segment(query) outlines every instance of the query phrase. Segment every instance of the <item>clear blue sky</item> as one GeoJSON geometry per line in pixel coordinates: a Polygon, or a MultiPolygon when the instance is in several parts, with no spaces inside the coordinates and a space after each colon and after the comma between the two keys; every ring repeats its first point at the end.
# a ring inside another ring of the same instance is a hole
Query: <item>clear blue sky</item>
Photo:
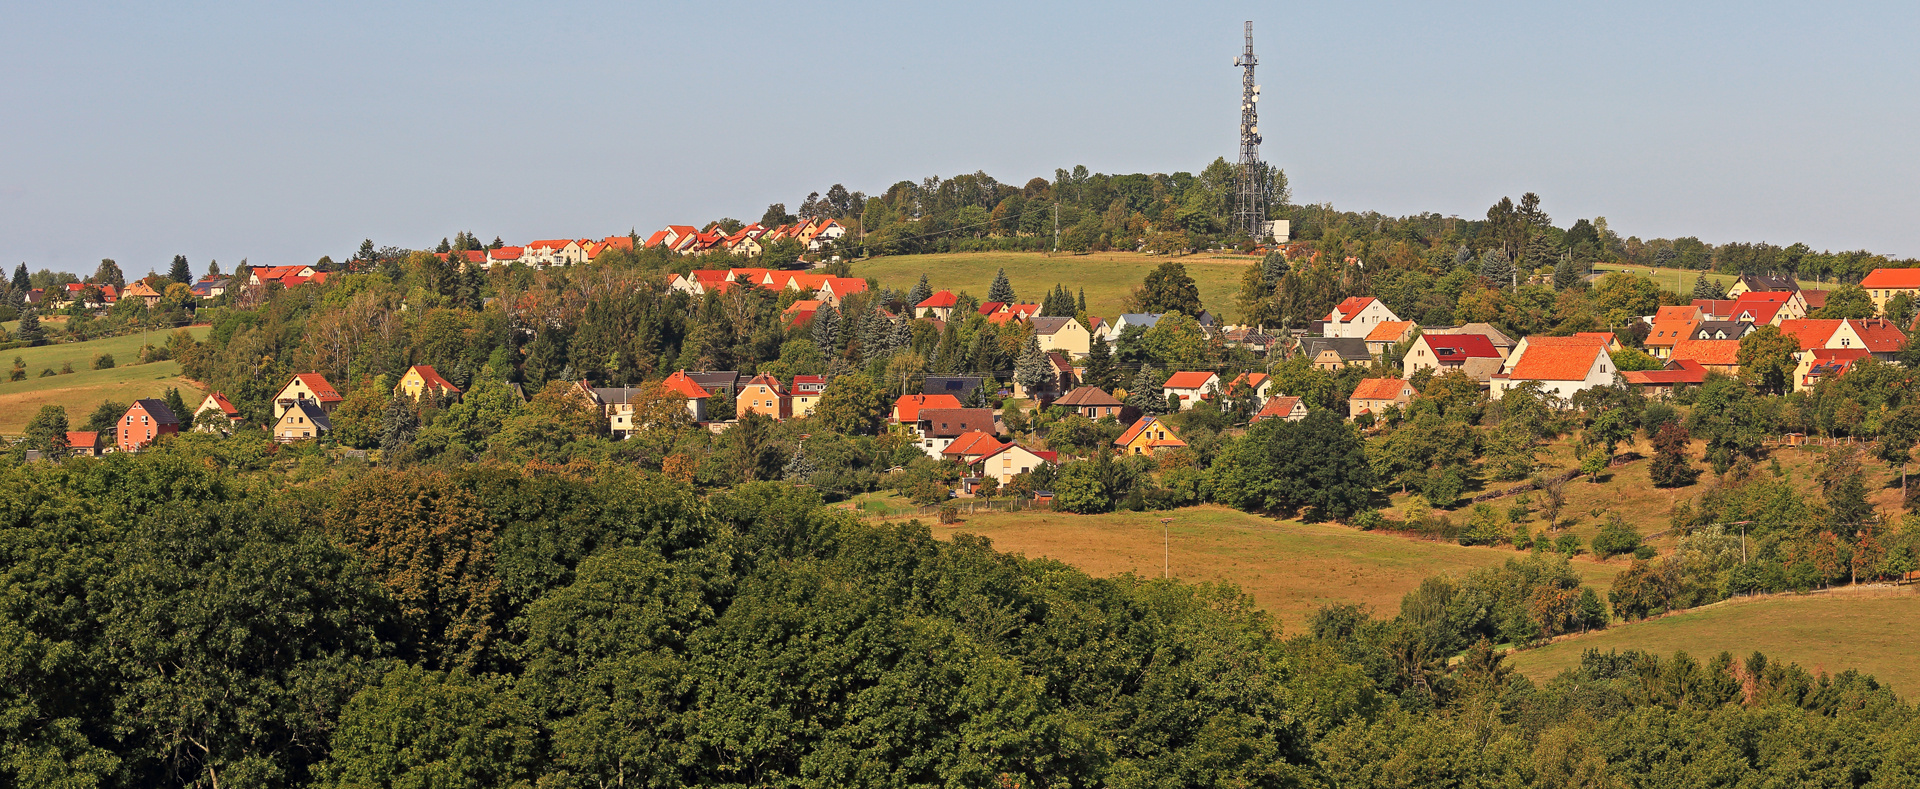
{"type": "Polygon", "coordinates": [[[351,253],[361,239],[420,248],[463,229],[515,243],[543,237],[592,237],[731,216],[755,220],[769,202],[797,203],[836,182],[874,193],[899,180],[982,170],[1013,184],[1080,163],[1101,172],[1196,172],[1216,156],[1234,157],[1241,21],[1256,21],[1266,158],[1289,172],[1296,200],[1399,214],[1428,210],[1478,217],[1501,196],[1537,190],[1558,224],[1603,214],[1622,235],[1761,241],[1920,256],[1920,207],[1918,3],[1683,3],[1012,3],[825,5],[781,3],[70,3],[11,3],[0,22],[0,262],[88,272],[105,256],[137,275],[183,252],[194,262],[283,264],[351,253]]]}

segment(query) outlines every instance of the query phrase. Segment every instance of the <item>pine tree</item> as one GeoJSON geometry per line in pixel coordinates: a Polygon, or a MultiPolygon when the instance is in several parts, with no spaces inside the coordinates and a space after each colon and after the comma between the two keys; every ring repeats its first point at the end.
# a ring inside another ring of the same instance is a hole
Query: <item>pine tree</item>
{"type": "Polygon", "coordinates": [[[1515,270],[1506,253],[1499,249],[1489,249],[1482,255],[1479,275],[1490,282],[1495,288],[1505,288],[1509,285],[1515,274],[1515,270]]]}
{"type": "Polygon", "coordinates": [[[840,328],[838,310],[830,304],[822,304],[814,314],[811,330],[812,339],[822,355],[831,357],[834,353],[840,328]]]}
{"type": "Polygon", "coordinates": [[[29,345],[34,346],[42,344],[46,338],[35,308],[26,308],[20,313],[18,325],[15,332],[16,339],[29,345]]]}
{"type": "Polygon", "coordinates": [[[784,479],[791,482],[804,483],[819,470],[811,457],[802,446],[797,448],[789,461],[783,466],[782,475],[784,479]]]}
{"type": "Polygon", "coordinates": [[[1702,299],[1715,300],[1724,298],[1725,294],[1718,284],[1708,279],[1701,273],[1697,277],[1692,289],[1692,299],[1702,299]]]}
{"type": "Polygon", "coordinates": [[[1000,268],[988,292],[987,300],[991,302],[1014,303],[1016,297],[1003,268],[1000,268]]]}
{"type": "Polygon", "coordinates": [[[453,248],[450,244],[447,238],[443,237],[434,251],[439,254],[448,254],[452,252],[453,248]]]}
{"type": "Polygon", "coordinates": [[[1563,290],[1573,287],[1579,282],[1579,272],[1573,261],[1570,251],[1564,254],[1555,268],[1553,280],[1556,289],[1563,290]]]}
{"type": "Polygon", "coordinates": [[[1076,314],[1087,314],[1087,306],[1083,287],[1079,291],[1076,306],[1076,314]]]}
{"type": "Polygon", "coordinates": [[[923,273],[914,287],[908,294],[906,300],[908,309],[914,308],[922,302],[931,297],[932,293],[927,275],[923,273]]]}
{"type": "Polygon", "coordinates": [[[163,401],[176,417],[184,422],[190,420],[192,415],[179,390],[174,387],[168,387],[164,390],[163,401]]]}
{"type": "Polygon", "coordinates": [[[1161,387],[1163,380],[1152,366],[1143,366],[1135,376],[1129,388],[1125,404],[1144,414],[1152,415],[1165,413],[1165,402],[1161,387]]]}
{"type": "Polygon", "coordinates": [[[221,274],[221,268],[217,261],[210,259],[206,274],[210,277],[219,277],[221,274]]]}
{"type": "Polygon", "coordinates": [[[389,402],[383,415],[380,447],[387,462],[393,462],[394,456],[405,449],[413,440],[418,428],[418,421],[411,404],[404,396],[396,394],[389,402]]]}
{"type": "Polygon", "coordinates": [[[1285,256],[1276,250],[1267,254],[1262,262],[1262,277],[1265,283],[1269,285],[1276,283],[1288,273],[1290,266],[1285,256]]]}
{"type": "Polygon", "coordinates": [[[1096,338],[1091,344],[1086,363],[1084,378],[1088,385],[1110,392],[1118,385],[1118,372],[1108,343],[1096,338]]]}
{"type": "Polygon", "coordinates": [[[166,277],[173,282],[184,284],[191,284],[193,280],[189,263],[185,255],[175,255],[172,260],[166,277]]]}
{"type": "Polygon", "coordinates": [[[1473,258],[1470,248],[1463,243],[1457,249],[1454,258],[1453,264],[1455,269],[1459,269],[1466,268],[1471,265],[1473,258]]]}
{"type": "Polygon", "coordinates": [[[11,283],[12,292],[16,299],[21,299],[31,288],[31,278],[24,261],[16,267],[11,283]]]}
{"type": "Polygon", "coordinates": [[[1543,234],[1536,234],[1530,239],[1526,248],[1522,267],[1519,273],[1529,277],[1539,269],[1555,265],[1559,256],[1552,242],[1543,234]]]}
{"type": "Polygon", "coordinates": [[[1029,336],[1027,344],[1016,364],[1015,371],[1015,381],[1027,390],[1029,397],[1034,396],[1036,392],[1050,388],[1054,381],[1052,366],[1046,355],[1040,348],[1036,336],[1029,336]]]}

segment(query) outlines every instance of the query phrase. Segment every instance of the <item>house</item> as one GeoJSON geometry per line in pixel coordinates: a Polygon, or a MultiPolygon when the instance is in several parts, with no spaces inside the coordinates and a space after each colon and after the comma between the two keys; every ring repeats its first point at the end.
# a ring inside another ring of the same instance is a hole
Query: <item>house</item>
{"type": "Polygon", "coordinates": [[[97,457],[102,455],[102,449],[99,433],[95,431],[69,431],[65,434],[70,456],[97,457]]]}
{"type": "Polygon", "coordinates": [[[628,387],[591,387],[583,380],[576,383],[577,388],[591,406],[601,411],[608,424],[609,435],[616,440],[623,440],[630,437],[640,426],[635,422],[639,404],[645,402],[646,392],[644,388],[628,387]]]}
{"type": "Polygon", "coordinates": [[[740,377],[736,371],[695,371],[691,372],[681,371],[683,375],[703,390],[709,393],[708,397],[721,396],[730,399],[734,398],[740,387],[740,377]]]}
{"type": "Polygon", "coordinates": [[[1699,364],[1708,371],[1732,375],[1738,373],[1739,365],[1737,357],[1740,341],[1736,339],[1708,339],[1688,338],[1675,345],[1668,362],[1687,361],[1699,364]]]}
{"type": "Polygon", "coordinates": [[[1779,325],[1782,321],[1806,318],[1807,312],[1805,302],[1796,291],[1782,292],[1749,292],[1736,299],[1733,305],[1731,319],[1736,321],[1747,322],[1757,325],[1779,325]]]}
{"type": "Polygon", "coordinates": [[[1753,274],[1741,275],[1729,288],[1726,295],[1730,298],[1737,298],[1749,292],[1793,292],[1802,290],[1798,282],[1791,275],[1779,276],[1753,274]]]}
{"type": "Polygon", "coordinates": [[[958,437],[970,431],[993,433],[995,429],[994,415],[990,408],[923,408],[918,411],[915,427],[920,437],[922,450],[929,456],[938,459],[942,457],[941,453],[958,437]]]}
{"type": "Polygon", "coordinates": [[[1329,338],[1352,338],[1364,341],[1378,324],[1385,322],[1396,322],[1400,320],[1379,299],[1369,296],[1356,296],[1342,300],[1323,320],[1322,334],[1329,338]]]}
{"type": "Polygon", "coordinates": [[[1855,363],[1872,355],[1867,350],[1856,348],[1849,349],[1817,348],[1801,353],[1794,375],[1794,391],[1801,392],[1817,386],[1820,381],[1843,374],[1855,363]]]}
{"type": "Polygon", "coordinates": [[[1056,465],[1057,452],[1031,450],[1016,443],[1009,442],[969,463],[977,469],[980,476],[994,478],[1003,486],[1010,484],[1015,477],[1041,467],[1056,465]]]}
{"type": "Polygon", "coordinates": [[[1334,371],[1350,365],[1366,365],[1372,362],[1373,358],[1363,337],[1341,338],[1326,337],[1318,338],[1309,337],[1301,339],[1301,351],[1312,363],[1316,369],[1334,371]]]}
{"type": "Polygon", "coordinates": [[[1263,400],[1267,399],[1273,384],[1273,379],[1265,373],[1253,372],[1247,372],[1239,375],[1227,383],[1222,392],[1229,397],[1240,397],[1242,393],[1250,390],[1255,397],[1263,400]]]}
{"type": "Polygon", "coordinates": [[[1644,342],[1646,349],[1656,358],[1664,359],[1670,356],[1673,346],[1691,333],[1693,327],[1704,320],[1704,313],[1696,306],[1662,306],[1652,319],[1648,335],[1644,342]]]}
{"type": "Polygon", "coordinates": [[[1698,362],[1690,360],[1670,360],[1661,370],[1639,371],[1624,371],[1620,373],[1621,378],[1628,386],[1636,388],[1644,395],[1651,398],[1670,398],[1679,387],[1699,385],[1704,382],[1708,370],[1698,362]]]}
{"type": "Polygon", "coordinates": [[[1405,373],[1411,375],[1422,370],[1431,370],[1437,373],[1463,366],[1468,359],[1489,359],[1498,362],[1502,356],[1486,336],[1467,334],[1452,334],[1440,335],[1424,334],[1415,340],[1403,360],[1402,366],[1405,373]]]}
{"type": "Polygon", "coordinates": [[[213,277],[209,276],[191,285],[191,292],[197,299],[208,300],[217,298],[225,293],[229,280],[225,278],[213,277]]]}
{"type": "Polygon", "coordinates": [[[1911,298],[1920,297],[1920,269],[1910,268],[1879,268],[1869,273],[1860,283],[1867,292],[1878,313],[1885,314],[1887,304],[1895,295],[1906,294],[1911,298]]]}
{"type": "Polygon", "coordinates": [[[962,404],[974,402],[974,393],[983,386],[984,378],[976,376],[927,376],[923,383],[922,393],[931,395],[940,394],[952,395],[962,404]]]}
{"type": "Polygon", "coordinates": [[[342,397],[320,373],[303,373],[294,375],[274,398],[274,416],[276,420],[289,408],[299,402],[311,400],[329,413],[342,401],[342,397]]]}
{"type": "Polygon", "coordinates": [[[1493,376],[1501,372],[1504,361],[1498,358],[1471,357],[1466,359],[1456,370],[1484,386],[1488,386],[1493,376]]]}
{"type": "Polygon", "coordinates": [[[275,423],[272,432],[274,440],[281,443],[315,439],[332,430],[329,413],[314,402],[303,400],[295,403],[285,411],[275,423]]]}
{"type": "Polygon", "coordinates": [[[1825,308],[1830,291],[1825,290],[1803,289],[1798,292],[1804,301],[1809,314],[1825,308]]]}
{"type": "Polygon", "coordinates": [[[1106,333],[1103,338],[1111,345],[1115,345],[1125,330],[1131,326],[1137,326],[1144,330],[1151,329],[1163,315],[1157,314],[1122,314],[1111,323],[1107,325],[1106,333]]]}
{"type": "Polygon", "coordinates": [[[1076,370],[1061,351],[1052,351],[1045,354],[1046,361],[1052,374],[1043,385],[1030,390],[1016,380],[1013,386],[1013,395],[1018,398],[1028,398],[1042,400],[1050,400],[1061,392],[1071,389],[1077,382],[1076,370]]]}
{"type": "Polygon", "coordinates": [[[1755,325],[1749,322],[1712,320],[1704,320],[1694,325],[1689,335],[1690,340],[1738,340],[1756,330],[1755,325]]]}
{"type": "Polygon", "coordinates": [[[793,302],[783,313],[788,328],[798,328],[805,325],[815,317],[821,304],[818,300],[805,299],[793,302]]]}
{"type": "Polygon", "coordinates": [[[1186,447],[1185,442],[1180,439],[1172,428],[1155,416],[1143,416],[1126,430],[1114,443],[1122,455],[1152,455],[1159,451],[1186,447]]]}
{"type": "Polygon", "coordinates": [[[194,414],[193,421],[195,425],[193,429],[205,432],[213,432],[216,428],[211,425],[201,425],[200,414],[212,411],[217,413],[226,419],[229,427],[237,425],[243,420],[243,416],[233,404],[221,393],[216,391],[206,395],[194,414]]]}
{"type": "Polygon", "coordinates": [[[688,411],[694,422],[703,423],[708,421],[706,409],[708,399],[712,394],[692,378],[683,370],[679,370],[662,381],[662,390],[686,398],[688,411]]]}
{"type": "Polygon", "coordinates": [[[754,376],[741,386],[736,403],[736,419],[743,418],[749,413],[756,413],[772,418],[777,421],[784,421],[792,418],[792,396],[773,375],[762,373],[754,376]]]}
{"type": "Polygon", "coordinates": [[[270,282],[284,282],[289,278],[294,278],[303,281],[313,277],[317,272],[312,266],[304,265],[292,265],[290,266],[276,266],[256,267],[249,269],[248,285],[264,285],[270,282]]]}
{"type": "Polygon", "coordinates": [[[1365,338],[1369,353],[1376,356],[1385,355],[1395,346],[1413,336],[1417,328],[1416,323],[1409,321],[1385,321],[1374,326],[1365,338]]]}
{"type": "Polygon", "coordinates": [[[1731,319],[1734,301],[1730,299],[1696,299],[1691,301],[1691,305],[1700,310],[1705,321],[1726,321],[1731,319]]]}
{"type": "Polygon", "coordinates": [[[952,311],[957,301],[957,297],[951,291],[942,289],[915,305],[915,318],[922,318],[932,317],[943,321],[950,320],[952,311]]]}
{"type": "Polygon", "coordinates": [[[1211,372],[1176,372],[1167,379],[1162,388],[1166,394],[1176,396],[1179,401],[1181,411],[1190,409],[1204,398],[1219,392],[1219,376],[1211,372]]]}
{"type": "Polygon", "coordinates": [[[161,437],[179,433],[181,425],[180,421],[162,399],[144,398],[134,401],[117,424],[117,450],[124,452],[136,452],[153,443],[161,437]]]}
{"type": "Polygon", "coordinates": [[[839,308],[844,298],[868,290],[868,284],[865,279],[842,277],[828,277],[819,287],[815,294],[814,298],[839,308]]]}
{"type": "Polygon", "coordinates": [[[817,407],[827,387],[826,378],[816,375],[797,375],[792,378],[790,392],[792,396],[792,417],[797,418],[809,417],[817,407]]]}
{"type": "Polygon", "coordinates": [[[1473,334],[1486,337],[1500,353],[1502,359],[1508,358],[1516,347],[1517,343],[1489,323],[1479,322],[1471,322],[1455,327],[1422,328],[1422,334],[1473,334]]]}
{"type": "Polygon", "coordinates": [[[434,392],[444,399],[450,400],[461,394],[461,390],[442,377],[431,365],[414,365],[401,377],[394,390],[395,395],[405,395],[417,402],[428,391],[434,392]]]}
{"type": "MultiPolygon", "coordinates": [[[[1518,361],[1505,371],[1494,375],[1490,381],[1490,399],[1500,399],[1506,390],[1526,382],[1537,382],[1542,392],[1562,398],[1569,398],[1579,391],[1613,384],[1616,372],[1605,344],[1595,339],[1589,342],[1551,343],[1534,345],[1523,340],[1523,345],[1531,345],[1523,351],[1516,350],[1518,361]]],[[[1528,338],[1578,340],[1588,338],[1574,337],[1570,338],[1528,338]]]]}
{"type": "Polygon", "coordinates": [[[1073,317],[1034,317],[1031,322],[1037,342],[1042,350],[1062,352],[1072,358],[1083,358],[1089,355],[1091,346],[1091,333],[1073,317]]]}
{"type": "Polygon", "coordinates": [[[1252,417],[1251,422],[1256,423],[1266,419],[1282,419],[1286,421],[1300,421],[1308,415],[1308,408],[1300,397],[1277,396],[1267,399],[1259,412],[1252,417]]]}
{"type": "Polygon", "coordinates": [[[897,398],[890,419],[894,424],[914,425],[918,420],[919,412],[923,409],[957,409],[962,408],[961,400],[952,395],[941,394],[937,395],[918,394],[920,395],[905,395],[897,398]]]}
{"type": "Polygon", "coordinates": [[[499,248],[487,250],[486,264],[491,268],[510,265],[519,262],[523,255],[523,247],[517,246],[503,246],[499,248]]]}
{"type": "Polygon", "coordinates": [[[1356,418],[1364,414],[1379,414],[1389,408],[1406,406],[1415,395],[1414,389],[1405,378],[1374,378],[1361,380],[1349,398],[1349,418],[1356,418]]]}
{"type": "Polygon", "coordinates": [[[124,293],[124,297],[142,299],[147,307],[151,308],[156,306],[162,297],[162,293],[142,280],[137,280],[128,284],[124,293]]]}
{"type": "Polygon", "coordinates": [[[1125,407],[1123,403],[1104,390],[1093,386],[1082,386],[1072,390],[1059,399],[1054,401],[1053,405],[1067,408],[1087,418],[1096,420],[1105,417],[1110,417],[1119,420],[1125,407]]]}
{"type": "Polygon", "coordinates": [[[1523,338],[1504,362],[1501,373],[1511,373],[1530,350],[1540,347],[1594,347],[1608,353],[1616,349],[1608,346],[1615,341],[1611,332],[1594,332],[1590,333],[1580,333],[1570,336],[1531,336],[1523,338]]]}
{"type": "Polygon", "coordinates": [[[955,437],[940,454],[941,460],[954,460],[964,465],[969,465],[987,454],[997,451],[1002,445],[995,436],[983,431],[972,430],[955,437]]]}

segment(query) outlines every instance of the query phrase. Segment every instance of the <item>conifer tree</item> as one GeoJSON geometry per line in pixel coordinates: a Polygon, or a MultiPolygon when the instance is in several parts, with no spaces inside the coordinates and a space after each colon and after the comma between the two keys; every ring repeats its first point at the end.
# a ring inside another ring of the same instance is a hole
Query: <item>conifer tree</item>
{"type": "Polygon", "coordinates": [[[40,322],[36,308],[28,307],[21,312],[15,334],[16,339],[26,343],[30,346],[41,345],[45,339],[45,334],[40,322]]]}
{"type": "Polygon", "coordinates": [[[1262,262],[1262,278],[1266,284],[1271,285],[1277,282],[1288,273],[1290,266],[1285,256],[1276,250],[1267,254],[1262,262]]]}
{"type": "Polygon", "coordinates": [[[1086,314],[1087,310],[1087,306],[1085,297],[1084,288],[1079,289],[1076,307],[1076,314],[1086,314]]]}
{"type": "Polygon", "coordinates": [[[792,457],[783,467],[782,475],[785,480],[792,482],[806,482],[818,469],[810,455],[805,451],[804,446],[797,447],[792,457]]]}
{"type": "Polygon", "coordinates": [[[991,302],[1013,303],[1016,297],[1003,268],[1000,268],[988,292],[987,300],[991,302]]]}
{"type": "Polygon", "coordinates": [[[403,395],[397,394],[389,400],[382,419],[382,432],[380,446],[386,462],[391,463],[397,453],[402,452],[413,440],[418,428],[418,421],[411,404],[403,395]]]}
{"type": "Polygon", "coordinates": [[[906,297],[907,308],[912,309],[927,299],[931,297],[932,293],[927,275],[923,273],[916,284],[906,297]]]}
{"type": "Polygon", "coordinates": [[[167,276],[172,282],[184,284],[192,284],[193,280],[190,265],[185,255],[175,255],[171,262],[167,276]]]}
{"type": "Polygon", "coordinates": [[[1506,253],[1499,249],[1489,249],[1482,255],[1479,275],[1490,282],[1496,288],[1507,288],[1515,275],[1515,270],[1506,253]]]}
{"type": "Polygon", "coordinates": [[[1697,276],[1692,289],[1692,298],[1715,300],[1724,298],[1725,294],[1718,284],[1705,277],[1703,272],[1697,276]]]}
{"type": "Polygon", "coordinates": [[[1564,290],[1575,286],[1579,281],[1579,274],[1570,251],[1564,254],[1556,266],[1553,279],[1555,288],[1559,290],[1564,290]]]}
{"type": "Polygon", "coordinates": [[[1144,414],[1153,415],[1165,413],[1165,401],[1161,387],[1163,380],[1152,366],[1143,366],[1134,377],[1129,387],[1125,404],[1144,414]]]}
{"type": "Polygon", "coordinates": [[[1014,380],[1028,391],[1030,397],[1036,391],[1050,388],[1054,380],[1052,367],[1046,355],[1040,348],[1036,336],[1029,336],[1026,346],[1016,364],[1014,380]]]}
{"type": "Polygon", "coordinates": [[[16,267],[11,283],[13,294],[16,301],[24,299],[25,295],[31,288],[31,278],[24,261],[16,267]]]}
{"type": "Polygon", "coordinates": [[[815,313],[812,321],[811,332],[812,338],[816,346],[823,355],[832,356],[838,347],[837,342],[840,330],[840,322],[838,310],[830,304],[822,304],[815,313]]]}
{"type": "Polygon", "coordinates": [[[1466,268],[1472,264],[1473,258],[1470,247],[1462,243],[1457,249],[1454,257],[1453,264],[1455,269],[1466,268]]]}
{"type": "Polygon", "coordinates": [[[1102,340],[1096,339],[1091,344],[1086,363],[1084,378],[1088,385],[1110,392],[1118,385],[1118,372],[1108,343],[1102,340]]]}

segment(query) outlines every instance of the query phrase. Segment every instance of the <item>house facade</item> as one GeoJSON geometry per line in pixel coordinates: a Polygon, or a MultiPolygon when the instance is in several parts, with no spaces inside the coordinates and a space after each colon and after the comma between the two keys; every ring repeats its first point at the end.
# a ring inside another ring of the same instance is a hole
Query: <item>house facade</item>
{"type": "Polygon", "coordinates": [[[313,401],[329,414],[342,401],[342,397],[320,373],[302,373],[295,374],[289,382],[283,386],[274,399],[274,416],[276,420],[295,404],[304,401],[313,401]]]}
{"type": "Polygon", "coordinates": [[[143,398],[134,401],[120,419],[116,429],[118,451],[135,452],[151,445],[161,437],[177,434],[181,428],[180,418],[161,399],[143,398]]]}
{"type": "Polygon", "coordinates": [[[1378,414],[1389,408],[1404,407],[1416,393],[1408,380],[1398,378],[1363,379],[1349,398],[1349,418],[1356,418],[1364,414],[1378,414]]]}
{"type": "Polygon", "coordinates": [[[1160,451],[1187,447],[1172,428],[1154,416],[1143,416],[1114,441],[1114,445],[1122,455],[1150,455],[1160,451]]]}
{"type": "Polygon", "coordinates": [[[396,385],[394,394],[407,396],[417,402],[425,393],[434,392],[446,399],[451,399],[461,394],[461,390],[445,379],[431,365],[416,365],[409,368],[396,385]]]}
{"type": "Polygon", "coordinates": [[[1001,486],[1009,485],[1017,475],[1030,472],[1041,467],[1055,465],[1058,453],[1034,451],[1015,443],[1007,443],[970,463],[977,471],[978,476],[996,479],[1001,486]]]}
{"type": "Polygon", "coordinates": [[[1037,341],[1042,351],[1066,353],[1070,359],[1085,358],[1090,352],[1092,338],[1090,332],[1073,317],[1034,317],[1031,324],[1037,341]]]}
{"type": "Polygon", "coordinates": [[[1219,389],[1220,380],[1217,374],[1210,372],[1177,372],[1168,378],[1162,388],[1166,394],[1178,397],[1181,410],[1189,410],[1203,399],[1219,389]]]}
{"type": "Polygon", "coordinates": [[[1509,372],[1496,375],[1491,380],[1490,399],[1500,399],[1510,388],[1529,382],[1537,382],[1543,392],[1565,399],[1580,391],[1613,384],[1616,373],[1604,343],[1585,344],[1543,345],[1528,348],[1509,372]]]}
{"type": "Polygon", "coordinates": [[[1331,338],[1352,338],[1364,341],[1380,323],[1400,321],[1379,299],[1369,296],[1358,296],[1345,299],[1323,318],[1322,335],[1331,338]]]}
{"type": "Polygon", "coordinates": [[[1861,280],[1861,285],[1867,292],[1878,313],[1885,314],[1888,302],[1897,295],[1905,294],[1912,298],[1920,298],[1920,269],[1906,268],[1880,268],[1871,272],[1861,280]]]}
{"type": "Polygon", "coordinates": [[[316,439],[331,431],[330,415],[313,401],[298,401],[286,410],[274,424],[272,434],[275,441],[282,443],[316,439]]]}
{"type": "Polygon", "coordinates": [[[763,373],[755,376],[742,386],[737,397],[735,419],[743,418],[750,413],[757,413],[781,422],[792,418],[792,397],[776,377],[763,373]]]}

